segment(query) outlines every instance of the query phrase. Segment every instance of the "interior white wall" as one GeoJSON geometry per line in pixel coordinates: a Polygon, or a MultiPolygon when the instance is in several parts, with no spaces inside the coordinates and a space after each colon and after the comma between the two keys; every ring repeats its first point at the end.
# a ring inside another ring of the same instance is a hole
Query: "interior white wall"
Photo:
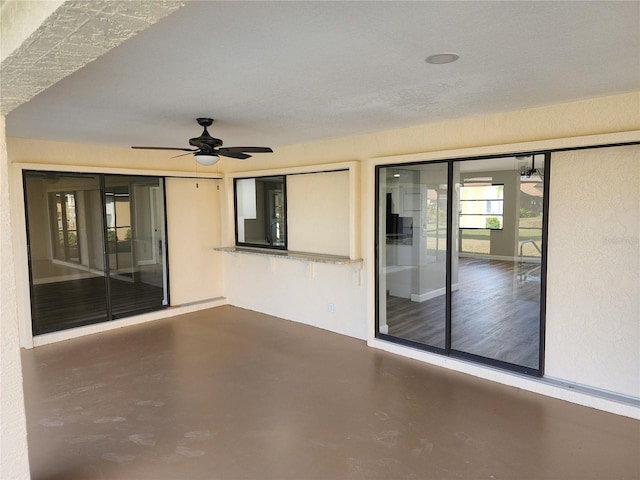
{"type": "Polygon", "coordinates": [[[165,186],[166,193],[169,271],[170,279],[170,305],[181,305],[209,300],[224,296],[224,285],[222,261],[222,253],[213,249],[221,246],[221,192],[218,188],[222,182],[214,179],[167,178],[165,186]]]}
{"type": "Polygon", "coordinates": [[[553,153],[551,160],[547,290],[546,375],[639,398],[640,390],[640,145],[553,153]]]}
{"type": "Polygon", "coordinates": [[[386,294],[387,289],[392,296],[407,298],[417,302],[421,302],[445,293],[445,266],[444,241],[439,245],[440,255],[433,250],[428,251],[424,248],[428,241],[428,222],[426,209],[428,190],[438,190],[440,184],[447,184],[447,166],[444,162],[412,168],[385,169],[380,175],[379,198],[381,203],[379,213],[382,223],[386,213],[387,195],[391,195],[391,212],[400,215],[400,218],[412,218],[412,238],[410,243],[387,243],[385,235],[380,237],[381,244],[387,244],[383,252],[379,252],[380,265],[384,265],[387,269],[384,282],[384,290],[380,289],[381,294],[386,294]],[[390,172],[397,172],[398,177],[391,181],[384,178],[390,172]]]}

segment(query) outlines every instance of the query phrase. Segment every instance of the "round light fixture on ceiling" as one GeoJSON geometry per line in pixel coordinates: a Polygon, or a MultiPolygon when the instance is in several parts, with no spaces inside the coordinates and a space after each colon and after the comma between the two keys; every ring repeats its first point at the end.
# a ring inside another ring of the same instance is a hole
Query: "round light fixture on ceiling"
{"type": "Polygon", "coordinates": [[[209,166],[214,164],[219,160],[219,156],[215,155],[199,154],[197,154],[193,156],[197,163],[204,166],[209,166]]]}
{"type": "Polygon", "coordinates": [[[446,53],[435,54],[430,56],[425,59],[427,63],[439,65],[440,64],[446,64],[454,62],[459,59],[459,55],[455,53],[446,52],[446,53]]]}

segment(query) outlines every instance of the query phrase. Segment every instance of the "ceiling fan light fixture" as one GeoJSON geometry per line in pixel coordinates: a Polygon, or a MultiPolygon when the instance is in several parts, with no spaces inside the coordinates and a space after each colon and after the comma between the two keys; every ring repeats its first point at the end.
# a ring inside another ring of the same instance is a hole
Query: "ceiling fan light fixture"
{"type": "Polygon", "coordinates": [[[219,156],[217,155],[203,154],[195,154],[194,157],[195,161],[199,164],[205,166],[210,166],[214,164],[219,161],[219,156]]]}

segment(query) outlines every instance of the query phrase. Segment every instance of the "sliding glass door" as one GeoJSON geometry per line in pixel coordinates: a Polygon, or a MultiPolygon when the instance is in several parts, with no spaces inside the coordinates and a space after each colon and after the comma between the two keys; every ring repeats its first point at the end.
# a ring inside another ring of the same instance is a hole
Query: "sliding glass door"
{"type": "Polygon", "coordinates": [[[452,286],[451,350],[463,355],[467,354],[535,370],[539,369],[542,272],[541,264],[543,243],[544,155],[517,158],[512,157],[459,162],[454,177],[456,187],[459,224],[453,230],[453,244],[458,246],[454,268],[457,280],[452,286]]]}
{"type": "Polygon", "coordinates": [[[540,374],[541,366],[543,303],[543,218],[545,199],[545,155],[516,156],[377,167],[377,337],[453,356],[468,358],[526,373],[540,374]]]}
{"type": "Polygon", "coordinates": [[[164,222],[163,185],[161,179],[154,177],[146,177],[107,175],[105,179],[105,204],[109,275],[109,285],[112,316],[116,318],[155,309],[167,304],[166,285],[164,222]]]}
{"type": "Polygon", "coordinates": [[[24,184],[29,250],[33,333],[40,334],[100,322],[141,312],[162,308],[168,304],[165,252],[164,198],[162,178],[36,171],[24,171],[24,184]]]}
{"type": "Polygon", "coordinates": [[[447,196],[447,163],[427,164],[380,168],[378,179],[378,243],[379,273],[378,294],[379,300],[379,332],[410,342],[419,343],[432,348],[444,350],[446,346],[446,268],[447,196]]]}

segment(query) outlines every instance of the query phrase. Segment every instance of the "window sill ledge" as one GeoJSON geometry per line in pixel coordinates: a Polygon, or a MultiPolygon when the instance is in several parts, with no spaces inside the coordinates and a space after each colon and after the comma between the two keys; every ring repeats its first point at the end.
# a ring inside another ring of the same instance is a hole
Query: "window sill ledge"
{"type": "Polygon", "coordinates": [[[295,260],[316,263],[321,263],[342,265],[351,264],[360,264],[364,261],[361,259],[354,259],[344,256],[331,255],[289,251],[242,247],[220,247],[213,250],[231,253],[237,253],[264,256],[275,258],[280,258],[290,260],[295,260]]]}

